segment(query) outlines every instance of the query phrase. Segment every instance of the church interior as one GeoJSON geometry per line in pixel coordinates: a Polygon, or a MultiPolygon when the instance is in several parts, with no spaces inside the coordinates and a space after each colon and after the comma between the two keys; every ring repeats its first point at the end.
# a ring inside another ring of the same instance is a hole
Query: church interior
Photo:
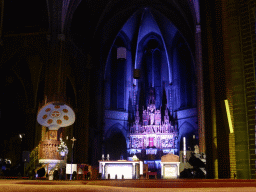
{"type": "Polygon", "coordinates": [[[55,168],[57,162],[78,164],[87,164],[97,168],[102,157],[108,155],[111,160],[129,160],[135,155],[147,165],[149,170],[161,174],[161,157],[167,154],[179,155],[180,170],[197,170],[203,178],[220,179],[224,178],[255,179],[255,129],[255,55],[256,51],[255,32],[256,26],[255,22],[256,4],[253,0],[208,1],[190,0],[59,0],[52,1],[46,0],[35,1],[1,0],[0,53],[0,74],[1,82],[0,119],[2,123],[0,138],[0,166],[5,159],[9,159],[14,167],[28,173],[30,169],[47,165],[47,170],[55,168]],[[63,139],[68,149],[65,157],[61,157],[57,149],[63,139]],[[199,161],[203,166],[198,166],[199,161]]]}

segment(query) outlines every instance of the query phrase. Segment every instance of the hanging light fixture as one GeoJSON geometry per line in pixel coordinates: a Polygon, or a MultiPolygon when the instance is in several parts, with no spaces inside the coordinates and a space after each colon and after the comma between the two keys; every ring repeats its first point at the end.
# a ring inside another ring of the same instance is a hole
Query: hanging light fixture
{"type": "Polygon", "coordinates": [[[134,69],[133,76],[134,79],[139,79],[140,77],[140,70],[138,69],[134,69]]]}
{"type": "Polygon", "coordinates": [[[126,48],[124,47],[118,47],[117,50],[117,59],[121,59],[126,60],[126,48]]]}

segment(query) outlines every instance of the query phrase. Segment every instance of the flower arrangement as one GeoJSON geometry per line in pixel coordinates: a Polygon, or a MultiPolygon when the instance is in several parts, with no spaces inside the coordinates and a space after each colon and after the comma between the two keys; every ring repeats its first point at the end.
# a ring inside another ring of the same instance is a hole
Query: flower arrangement
{"type": "Polygon", "coordinates": [[[60,152],[65,152],[66,156],[68,153],[68,148],[64,141],[63,142],[62,138],[60,138],[60,142],[61,142],[59,146],[58,147],[57,151],[60,152]]]}
{"type": "Polygon", "coordinates": [[[139,160],[137,156],[135,154],[132,158],[133,161],[138,161],[139,160]]]}

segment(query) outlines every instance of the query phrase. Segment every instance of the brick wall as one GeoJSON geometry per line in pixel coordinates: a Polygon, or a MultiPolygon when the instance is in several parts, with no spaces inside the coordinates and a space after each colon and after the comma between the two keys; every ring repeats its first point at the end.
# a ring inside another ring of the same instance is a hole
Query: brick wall
{"type": "Polygon", "coordinates": [[[231,117],[234,127],[235,135],[230,134],[229,142],[230,154],[230,161],[231,177],[233,173],[237,172],[238,178],[250,179],[255,178],[255,68],[254,64],[255,46],[255,3],[251,0],[243,1],[235,0],[226,2],[228,1],[222,0],[222,13],[224,52],[226,76],[226,95],[229,102],[231,117]]]}
{"type": "Polygon", "coordinates": [[[247,0],[246,3],[240,1],[241,13],[240,21],[241,27],[241,46],[243,57],[244,70],[245,84],[246,99],[247,115],[247,126],[249,137],[249,154],[250,162],[251,178],[256,178],[255,175],[255,68],[254,63],[255,63],[254,59],[255,53],[255,1],[247,0]]]}

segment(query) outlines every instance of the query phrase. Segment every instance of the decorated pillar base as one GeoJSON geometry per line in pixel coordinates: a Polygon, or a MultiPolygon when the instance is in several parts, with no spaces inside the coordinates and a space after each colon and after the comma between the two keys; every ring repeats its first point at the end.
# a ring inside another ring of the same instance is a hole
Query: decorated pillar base
{"type": "Polygon", "coordinates": [[[44,165],[46,173],[50,176],[51,174],[55,169],[56,168],[62,168],[66,166],[66,160],[62,160],[48,159],[40,159],[39,162],[41,164],[45,164],[45,167],[44,165]],[[57,166],[59,167],[56,167],[57,166]]]}

